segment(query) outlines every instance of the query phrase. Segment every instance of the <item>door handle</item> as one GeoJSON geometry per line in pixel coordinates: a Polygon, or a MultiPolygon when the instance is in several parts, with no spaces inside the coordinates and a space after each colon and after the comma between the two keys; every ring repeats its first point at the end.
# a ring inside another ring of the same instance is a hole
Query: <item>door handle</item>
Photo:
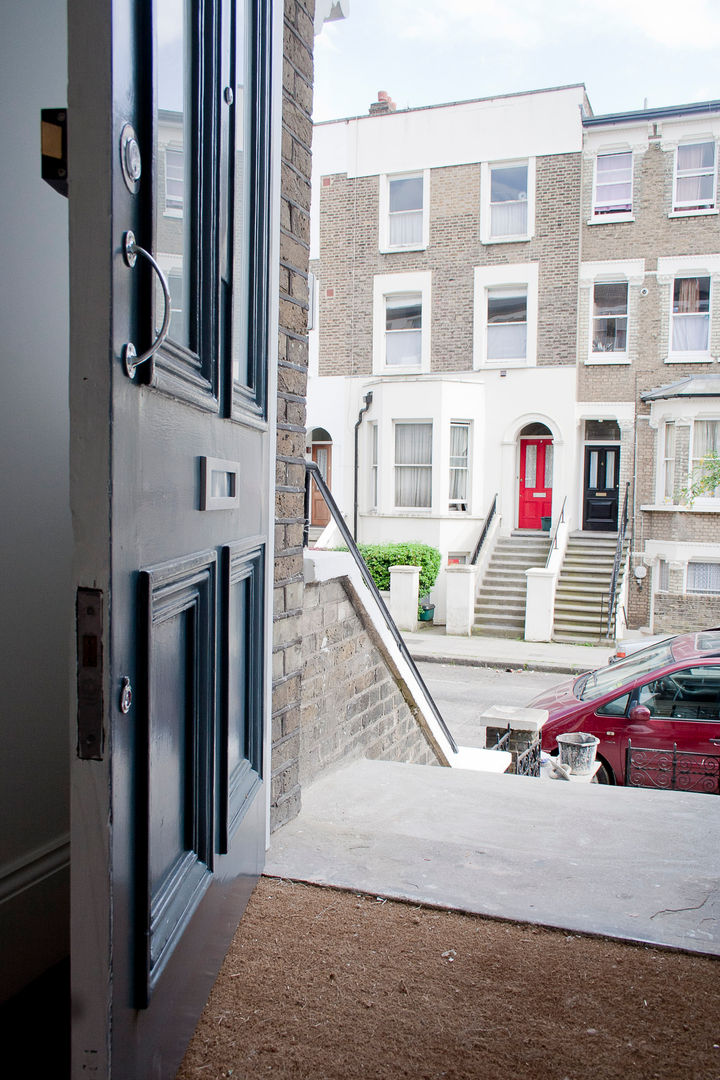
{"type": "Polygon", "coordinates": [[[133,378],[138,367],[153,357],[165,340],[168,334],[171,312],[171,303],[169,287],[166,278],[157,262],[149,252],[138,245],[133,232],[129,230],[123,236],[123,255],[127,266],[132,268],[136,265],[137,255],[141,255],[146,258],[157,275],[163,292],[164,302],[164,310],[162,326],[150,348],[138,357],[134,344],[130,341],[123,346],[122,354],[125,371],[129,378],[133,378]]]}
{"type": "Polygon", "coordinates": [[[720,745],[720,738],[709,738],[709,742],[714,743],[712,744],[720,745]]]}

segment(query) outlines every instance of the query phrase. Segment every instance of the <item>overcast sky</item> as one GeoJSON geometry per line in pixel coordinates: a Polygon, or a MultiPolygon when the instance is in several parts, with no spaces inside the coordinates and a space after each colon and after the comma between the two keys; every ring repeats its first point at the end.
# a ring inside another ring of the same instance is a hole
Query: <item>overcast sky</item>
{"type": "Polygon", "coordinates": [[[720,98],[720,0],[429,0],[350,0],[349,19],[327,24],[316,40],[315,121],[365,114],[380,89],[388,91],[399,109],[583,82],[595,114],[642,108],[645,100],[654,107],[720,98]]]}

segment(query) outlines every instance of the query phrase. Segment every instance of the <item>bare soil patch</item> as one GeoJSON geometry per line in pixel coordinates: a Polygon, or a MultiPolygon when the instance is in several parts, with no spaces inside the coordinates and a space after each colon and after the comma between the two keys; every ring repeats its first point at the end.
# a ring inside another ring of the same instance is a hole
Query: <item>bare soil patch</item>
{"type": "Polygon", "coordinates": [[[251,900],[178,1075],[178,1080],[242,1079],[261,1076],[353,1080],[372,1078],[444,1078],[582,1080],[586,1078],[720,1079],[720,968],[714,959],[383,900],[373,897],[262,877],[251,900]]]}

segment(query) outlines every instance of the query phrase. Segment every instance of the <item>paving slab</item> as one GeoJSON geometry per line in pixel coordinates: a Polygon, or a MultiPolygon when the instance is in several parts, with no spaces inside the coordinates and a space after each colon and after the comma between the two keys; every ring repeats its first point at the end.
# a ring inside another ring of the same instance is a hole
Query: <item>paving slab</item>
{"type": "Polygon", "coordinates": [[[720,955],[720,798],[710,795],[566,784],[538,779],[387,762],[363,760],[329,773],[304,789],[301,815],[273,834],[265,870],[267,874],[497,917],[720,955]]]}

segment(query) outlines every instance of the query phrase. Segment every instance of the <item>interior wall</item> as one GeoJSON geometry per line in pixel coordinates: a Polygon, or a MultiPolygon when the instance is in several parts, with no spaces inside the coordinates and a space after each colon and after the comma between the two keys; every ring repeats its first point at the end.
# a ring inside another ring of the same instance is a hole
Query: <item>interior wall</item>
{"type": "Polygon", "coordinates": [[[3,256],[0,313],[2,388],[0,395],[0,563],[2,570],[0,617],[0,735],[2,742],[0,764],[0,924],[0,1001],[68,952],[68,659],[72,606],[70,590],[71,546],[68,456],[68,270],[67,201],[40,180],[40,109],[67,104],[66,0],[27,0],[3,6],[3,30],[0,48],[0,145],[0,232],[3,256]]]}

